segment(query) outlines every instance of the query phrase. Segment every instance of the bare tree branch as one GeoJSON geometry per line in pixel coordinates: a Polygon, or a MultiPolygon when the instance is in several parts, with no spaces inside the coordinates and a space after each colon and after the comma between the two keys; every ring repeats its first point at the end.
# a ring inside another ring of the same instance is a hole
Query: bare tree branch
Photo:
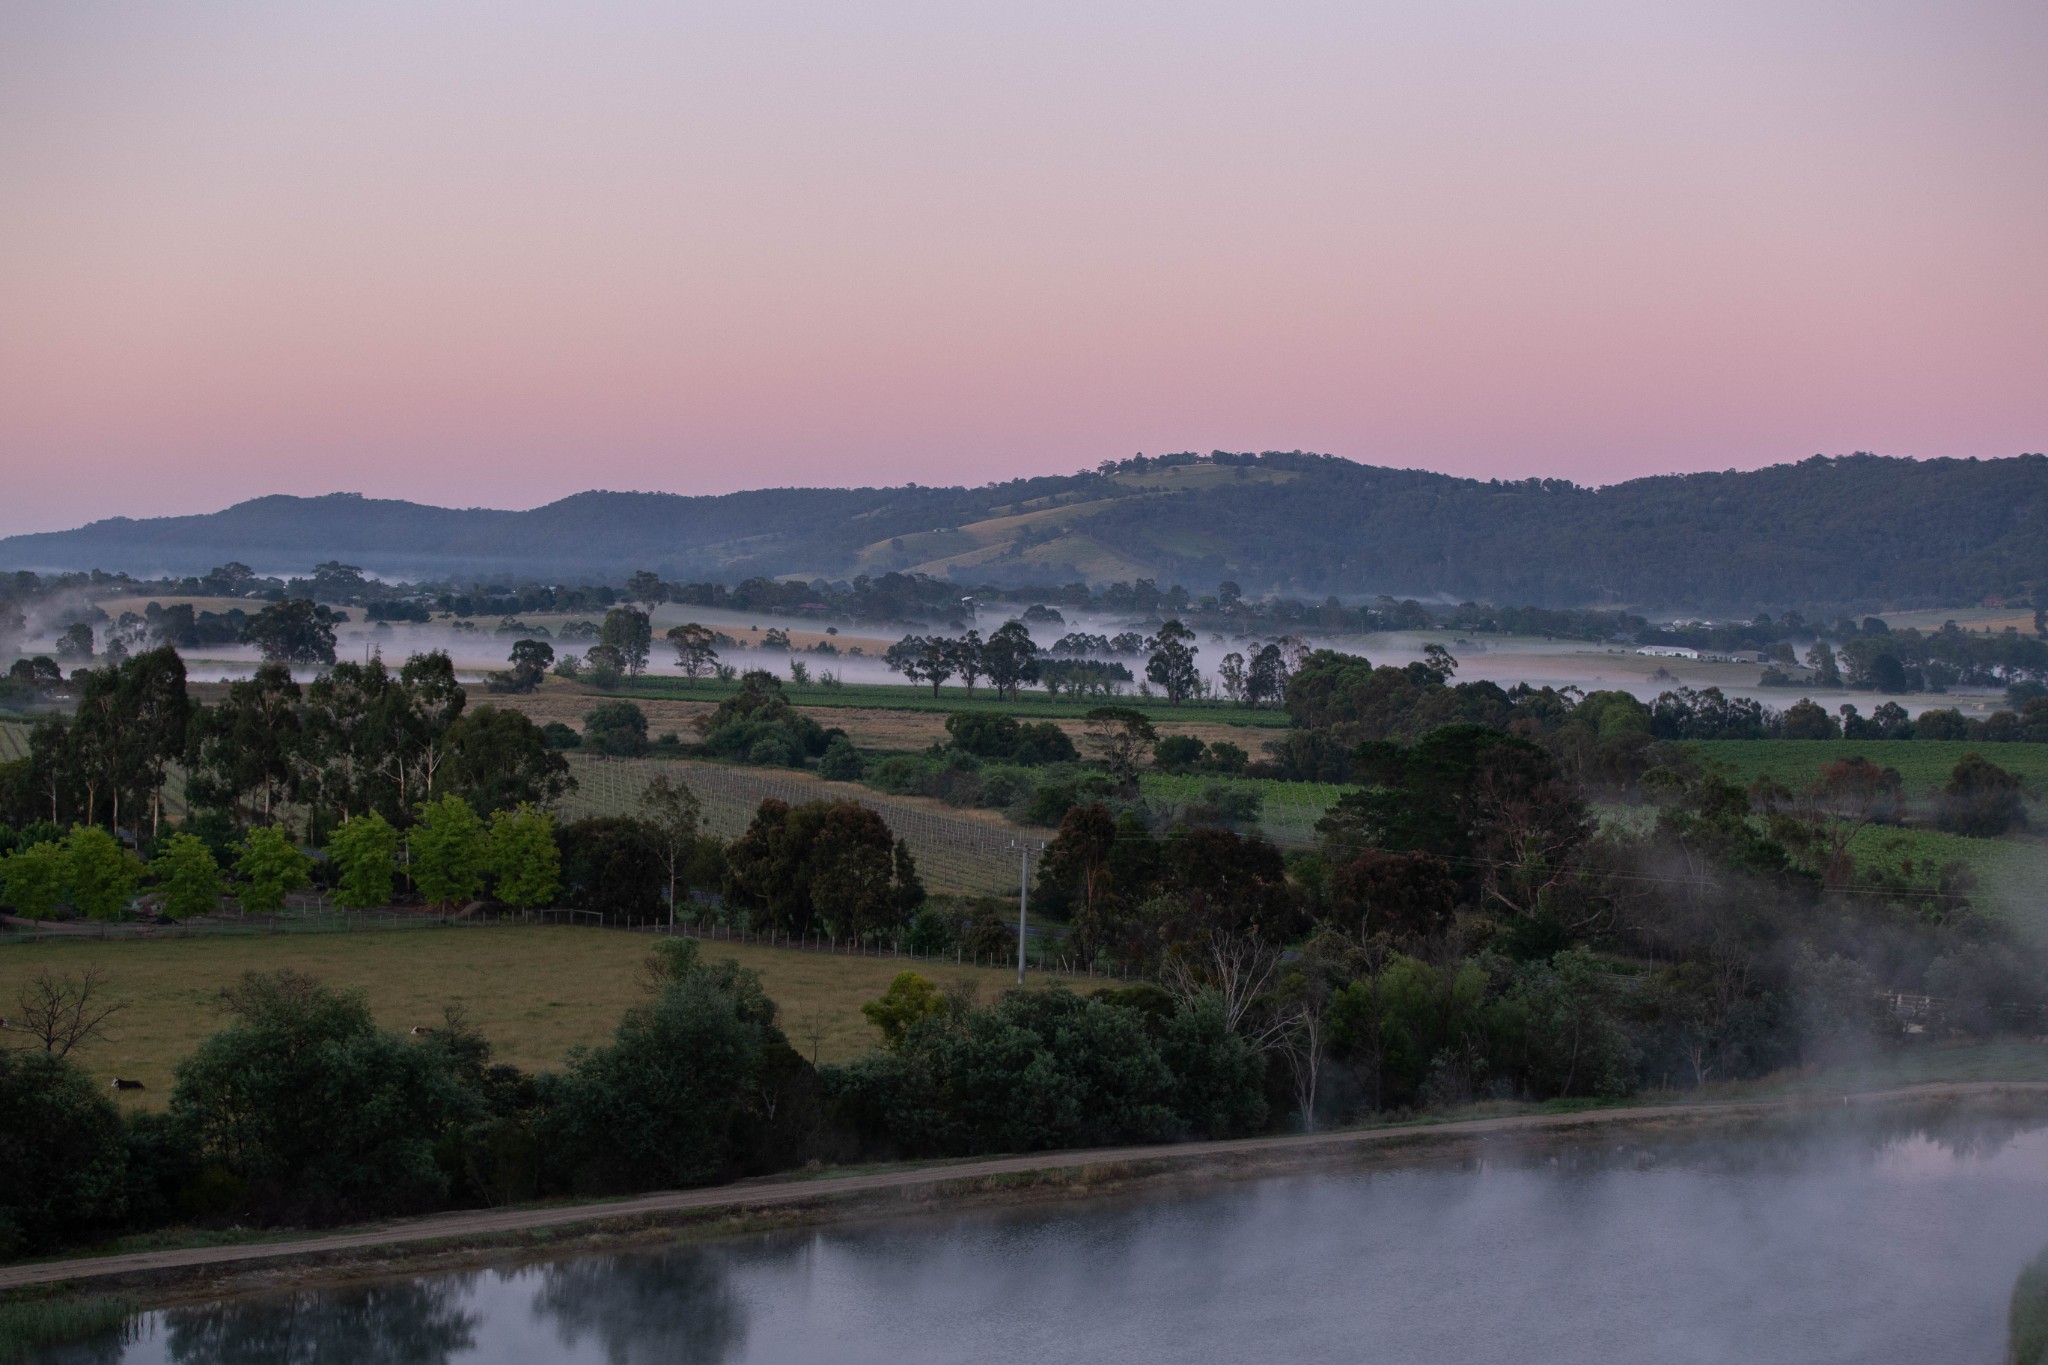
{"type": "Polygon", "coordinates": [[[102,1027],[106,1020],[126,1006],[121,1003],[102,1003],[100,998],[107,980],[100,966],[90,964],[79,978],[59,977],[45,968],[20,990],[17,1000],[22,1016],[18,1026],[41,1042],[46,1052],[62,1057],[86,1040],[104,1037],[102,1027]]]}

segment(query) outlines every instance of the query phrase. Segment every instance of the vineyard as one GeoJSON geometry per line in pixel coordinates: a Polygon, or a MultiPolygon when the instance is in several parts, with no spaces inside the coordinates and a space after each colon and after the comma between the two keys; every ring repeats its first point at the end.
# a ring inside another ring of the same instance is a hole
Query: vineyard
{"type": "Polygon", "coordinates": [[[27,725],[15,722],[0,722],[0,763],[10,762],[29,756],[29,743],[30,729],[27,725]]]}
{"type": "Polygon", "coordinates": [[[609,761],[576,756],[571,759],[579,788],[560,802],[563,818],[642,814],[640,799],[646,787],[658,774],[687,783],[702,802],[707,832],[725,840],[743,833],[763,800],[774,798],[793,805],[816,800],[849,800],[877,811],[909,846],[928,890],[959,894],[1011,896],[1018,892],[1021,848],[1027,845],[1035,852],[1046,836],[1012,829],[990,817],[980,818],[916,798],[891,797],[855,784],[829,782],[793,770],[741,768],[682,760],[609,761]]]}

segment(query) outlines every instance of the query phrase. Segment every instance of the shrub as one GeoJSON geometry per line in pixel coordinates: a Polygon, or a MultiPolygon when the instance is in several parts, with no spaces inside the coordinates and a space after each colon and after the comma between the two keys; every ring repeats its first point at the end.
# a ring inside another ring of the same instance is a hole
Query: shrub
{"type": "Polygon", "coordinates": [[[0,1161],[0,1259],[41,1251],[77,1239],[112,1222],[123,1212],[126,1152],[119,1113],[82,1068],[50,1053],[0,1050],[0,1161]]]}
{"type": "Polygon", "coordinates": [[[818,773],[822,779],[834,781],[859,781],[863,775],[865,766],[862,757],[845,735],[839,735],[834,737],[819,760],[818,773]]]}
{"type": "Polygon", "coordinates": [[[425,1210],[444,1201],[450,1181],[435,1159],[436,1144],[451,1126],[469,1115],[471,1102],[433,1051],[376,1028],[362,993],[331,991],[303,974],[248,974],[226,1000],[236,1019],[177,1066],[170,1116],[190,1134],[200,1157],[247,1183],[255,1214],[316,1219],[425,1210]]]}
{"type": "Polygon", "coordinates": [[[1937,825],[1945,831],[1975,837],[2000,837],[2015,828],[2025,828],[2027,821],[2022,783],[2019,775],[2003,769],[1974,753],[1967,754],[1956,766],[1941,793],[1937,809],[1937,825]]]}
{"type": "Polygon", "coordinates": [[[564,1075],[545,1082],[541,1144],[559,1179],[582,1192],[612,1192],[700,1184],[743,1170],[771,1169],[795,1159],[813,1117],[811,1072],[773,1023],[773,1006],[760,991],[758,977],[730,962],[708,967],[698,963],[694,941],[672,944],[657,965],[659,992],[654,1002],[629,1010],[610,1045],[574,1052],[564,1075]]]}
{"type": "Polygon", "coordinates": [[[638,706],[628,701],[608,701],[597,706],[585,715],[583,745],[606,757],[636,757],[644,755],[649,748],[647,719],[638,706]]]}

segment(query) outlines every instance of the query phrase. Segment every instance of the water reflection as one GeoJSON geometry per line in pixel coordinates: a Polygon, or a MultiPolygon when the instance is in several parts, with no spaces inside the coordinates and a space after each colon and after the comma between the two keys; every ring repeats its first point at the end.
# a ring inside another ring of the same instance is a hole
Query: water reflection
{"type": "Polygon", "coordinates": [[[1483,1156],[1100,1201],[986,1210],[737,1240],[716,1246],[616,1255],[151,1315],[136,1341],[80,1360],[141,1362],[527,1362],[900,1365],[961,1361],[1153,1361],[1510,1362],[1558,1365],[1638,1359],[1696,1365],[2000,1361],[2018,1273],[2048,1233],[2048,1129],[2040,1112],[1986,1108],[1957,1115],[1834,1114],[1647,1141],[1639,1136],[1491,1146],[1483,1156]]]}
{"type": "Polygon", "coordinates": [[[694,1251],[588,1258],[542,1268],[532,1307],[536,1316],[552,1320],[562,1346],[573,1352],[587,1339],[600,1347],[607,1365],[714,1365],[733,1357],[746,1339],[746,1308],[732,1287],[725,1256],[719,1252],[694,1251]]]}
{"type": "Polygon", "coordinates": [[[179,1365],[353,1365],[374,1361],[387,1365],[440,1365],[474,1345],[478,1316],[465,1307],[471,1276],[453,1276],[441,1279],[397,1282],[334,1291],[300,1292],[272,1298],[228,1301],[193,1309],[173,1309],[162,1315],[166,1359],[179,1365]]]}

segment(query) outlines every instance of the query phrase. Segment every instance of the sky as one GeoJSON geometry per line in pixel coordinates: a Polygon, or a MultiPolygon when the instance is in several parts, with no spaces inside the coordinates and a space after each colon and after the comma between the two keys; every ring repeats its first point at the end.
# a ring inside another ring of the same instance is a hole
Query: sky
{"type": "Polygon", "coordinates": [[[1549,3],[1008,3],[257,2],[20,0],[0,8],[0,533],[213,509],[256,494],[349,491],[452,505],[528,507],[589,487],[704,493],[782,484],[977,483],[1180,449],[1301,449],[1479,477],[1561,476],[1591,484],[1668,471],[1753,467],[1825,453],[1995,457],[2048,449],[2048,15],[2040,0],[1553,0],[1549,3]]]}

